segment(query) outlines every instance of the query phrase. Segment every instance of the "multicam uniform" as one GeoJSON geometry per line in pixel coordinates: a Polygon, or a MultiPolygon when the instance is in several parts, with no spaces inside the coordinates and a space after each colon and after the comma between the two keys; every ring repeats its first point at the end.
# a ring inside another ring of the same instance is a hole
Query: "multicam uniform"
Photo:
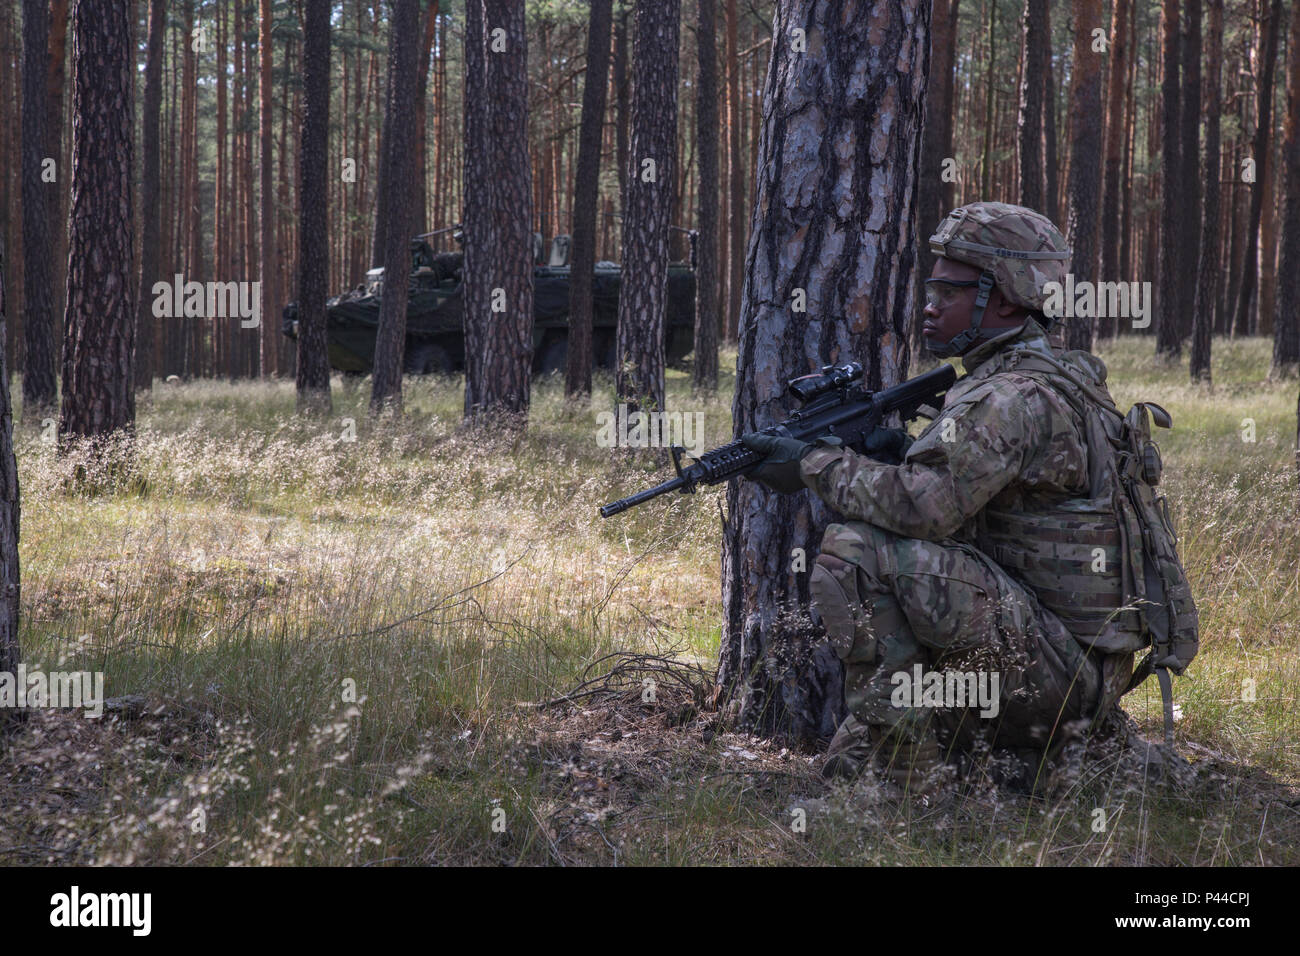
{"type": "Polygon", "coordinates": [[[830,641],[846,665],[845,700],[851,716],[849,735],[867,725],[899,746],[932,752],[935,731],[946,741],[969,744],[976,735],[999,747],[1041,749],[1064,722],[1089,718],[1117,698],[1129,676],[1125,656],[1088,651],[1057,615],[1046,609],[1034,592],[995,561],[999,517],[1047,511],[1087,495],[1089,483],[1087,440],[1077,415],[1055,389],[1013,368],[1016,349],[1053,354],[1043,329],[1032,319],[964,355],[965,376],[949,392],[941,415],[912,444],[902,465],[888,465],[844,449],[816,448],[801,460],[803,481],[848,521],[827,528],[810,585],[830,641]],[[998,672],[1001,696],[996,718],[981,721],[972,710],[950,711],[894,706],[894,674],[910,672],[917,663],[925,669],[998,672]]]}

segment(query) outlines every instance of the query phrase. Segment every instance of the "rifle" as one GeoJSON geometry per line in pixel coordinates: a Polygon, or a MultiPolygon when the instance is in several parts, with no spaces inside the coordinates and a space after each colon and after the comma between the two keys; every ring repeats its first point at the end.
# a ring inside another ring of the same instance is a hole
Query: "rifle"
{"type": "MultiPolygon", "coordinates": [[[[837,436],[847,448],[860,447],[889,414],[899,413],[905,422],[920,416],[932,418],[942,406],[943,395],[956,379],[955,369],[946,364],[914,378],[873,393],[859,384],[864,371],[860,362],[824,366],[821,372],[795,378],[787,383],[787,392],[802,404],[787,420],[764,429],[759,433],[814,441],[824,437],[837,436]],[[933,410],[933,414],[922,411],[923,406],[933,410]]],[[[607,518],[674,490],[692,494],[698,485],[713,485],[748,474],[762,462],[764,456],[745,447],[739,439],[705,453],[683,468],[684,447],[670,446],[677,477],[599,508],[601,516],[607,518]]]]}

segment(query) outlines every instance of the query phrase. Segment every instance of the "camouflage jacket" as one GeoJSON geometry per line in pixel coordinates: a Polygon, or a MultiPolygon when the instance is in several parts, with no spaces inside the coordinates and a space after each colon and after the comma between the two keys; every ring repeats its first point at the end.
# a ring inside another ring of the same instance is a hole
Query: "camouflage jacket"
{"type": "Polygon", "coordinates": [[[802,459],[803,482],[846,519],[865,521],[904,536],[936,541],[950,537],[976,543],[979,514],[987,507],[1002,512],[1037,511],[1089,492],[1088,453],[1083,425],[1063,397],[1042,382],[1006,368],[1004,349],[1031,349],[1054,355],[1047,334],[1032,318],[1023,325],[987,341],[962,357],[966,374],[948,391],[942,412],[913,443],[902,465],[886,465],[849,450],[817,448],[802,459]]]}

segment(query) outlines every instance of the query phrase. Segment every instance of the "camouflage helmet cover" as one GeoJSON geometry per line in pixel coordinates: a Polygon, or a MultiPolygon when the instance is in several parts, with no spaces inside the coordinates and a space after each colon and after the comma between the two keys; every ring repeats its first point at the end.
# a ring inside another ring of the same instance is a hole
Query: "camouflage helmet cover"
{"type": "Polygon", "coordinates": [[[1043,288],[1050,282],[1064,283],[1071,251],[1059,231],[1048,218],[1026,207],[996,202],[976,202],[954,209],[941,223],[929,240],[930,248],[934,254],[971,265],[993,274],[995,284],[1006,300],[1025,308],[1042,312],[1048,294],[1043,288]]]}

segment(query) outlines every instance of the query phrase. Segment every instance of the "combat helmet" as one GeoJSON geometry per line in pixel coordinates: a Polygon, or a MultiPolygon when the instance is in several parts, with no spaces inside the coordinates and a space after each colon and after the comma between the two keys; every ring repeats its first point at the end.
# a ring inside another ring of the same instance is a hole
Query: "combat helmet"
{"type": "Polygon", "coordinates": [[[1006,300],[1032,311],[1042,313],[1048,294],[1045,288],[1049,282],[1063,283],[1071,253],[1059,231],[1048,218],[1026,207],[996,202],[976,202],[954,209],[941,223],[929,240],[931,253],[980,268],[981,272],[970,328],[958,334],[940,350],[931,349],[941,355],[961,354],[979,338],[990,338],[1003,333],[1006,329],[984,330],[980,327],[991,290],[996,285],[1006,300]]]}

